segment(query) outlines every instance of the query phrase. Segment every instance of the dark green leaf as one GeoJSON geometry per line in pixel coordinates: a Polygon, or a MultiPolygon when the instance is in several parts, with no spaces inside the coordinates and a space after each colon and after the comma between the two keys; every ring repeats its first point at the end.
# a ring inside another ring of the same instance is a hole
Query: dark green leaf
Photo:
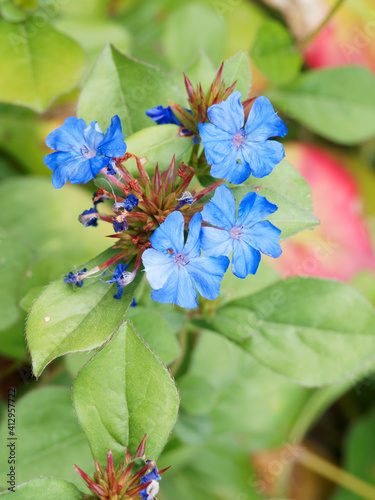
{"type": "Polygon", "coordinates": [[[19,486],[18,485],[14,491],[8,491],[2,495],[7,495],[14,500],[54,500],[58,498],[62,500],[82,500],[82,495],[78,489],[72,484],[63,480],[52,478],[39,477],[19,486]]]}

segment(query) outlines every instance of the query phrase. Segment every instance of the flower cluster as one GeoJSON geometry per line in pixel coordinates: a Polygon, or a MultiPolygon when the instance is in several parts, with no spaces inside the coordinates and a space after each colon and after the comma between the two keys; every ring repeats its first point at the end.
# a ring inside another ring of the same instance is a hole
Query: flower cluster
{"type": "Polygon", "coordinates": [[[154,500],[159,490],[159,483],[161,476],[167,469],[158,471],[155,461],[146,460],[145,451],[146,435],[140,444],[133,457],[131,455],[128,449],[122,464],[120,464],[115,467],[112,452],[108,450],[107,465],[104,471],[95,459],[95,468],[94,479],[91,478],[77,466],[74,467],[84,480],[93,496],[85,496],[85,499],[108,500],[133,500],[141,498],[144,500],[154,500]]]}
{"type": "Polygon", "coordinates": [[[112,277],[105,282],[117,285],[116,299],[120,299],[126,286],[133,281],[142,264],[155,301],[191,308],[198,307],[198,294],[210,300],[218,298],[221,281],[229,265],[229,258],[232,253],[231,270],[237,277],[243,278],[256,272],[261,258],[261,253],[276,258],[282,253],[279,242],[281,231],[266,219],[277,210],[277,206],[271,203],[264,197],[249,190],[242,200],[237,200],[225,181],[238,185],[246,182],[250,176],[263,177],[269,174],[284,157],[284,147],[274,137],[284,137],[287,132],[285,125],[265,96],[241,102],[241,94],[222,82],[222,66],[209,91],[205,94],[200,85],[195,89],[185,75],[190,110],[171,102],[168,107],[158,106],[145,113],[160,125],[170,123],[179,126],[182,135],[192,134],[203,146],[203,153],[198,157],[198,149],[194,149],[191,161],[194,167],[181,163],[177,166],[174,157],[166,170],[147,168],[147,159],[138,157],[127,151],[119,118],[114,116],[105,135],[96,121],[87,126],[83,119],[68,118],[62,126],[47,136],[46,144],[57,151],[45,157],[45,164],[53,170],[53,186],[58,188],[68,181],[75,183],[84,183],[99,176],[105,178],[109,188],[99,187],[93,195],[93,206],[83,211],[78,220],[86,227],[97,226],[99,221],[109,223],[111,227],[109,237],[117,239],[115,256],[94,269],[71,272],[65,277],[65,282],[82,287],[84,278],[117,265],[112,277]],[[191,185],[201,175],[206,175],[210,171],[212,181],[206,188],[200,189],[191,185]],[[128,160],[136,163],[137,175],[133,175],[127,167],[128,160]],[[112,205],[109,214],[98,209],[99,203],[112,205]]]}

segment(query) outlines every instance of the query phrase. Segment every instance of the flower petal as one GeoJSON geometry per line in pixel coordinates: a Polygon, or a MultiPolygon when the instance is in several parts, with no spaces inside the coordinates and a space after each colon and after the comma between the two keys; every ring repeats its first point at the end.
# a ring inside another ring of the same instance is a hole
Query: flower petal
{"type": "Polygon", "coordinates": [[[240,92],[236,91],[231,94],[226,100],[218,104],[214,104],[208,109],[207,114],[209,119],[212,124],[221,129],[231,133],[234,135],[244,126],[244,109],[240,101],[242,96],[240,92]]]}
{"type": "Polygon", "coordinates": [[[248,229],[244,229],[242,239],[252,247],[266,255],[276,258],[280,256],[282,252],[279,241],[281,230],[276,227],[268,221],[263,221],[255,224],[248,229]]]}
{"type": "Polygon", "coordinates": [[[245,160],[248,164],[254,177],[260,178],[270,174],[276,165],[285,157],[285,153],[283,145],[277,141],[269,140],[265,142],[250,142],[245,144],[247,145],[241,149],[245,160]]]}
{"type": "MultiPolygon", "coordinates": [[[[89,161],[81,155],[74,155],[71,153],[61,152],[57,152],[45,157],[45,162],[49,168],[53,169],[52,182],[55,189],[61,188],[74,174],[82,176],[83,171],[86,177],[87,172],[91,172],[89,161]]],[[[79,180],[75,183],[83,182],[83,180],[79,180]]],[[[93,179],[92,175],[89,179],[93,179]]]]}
{"type": "Polygon", "coordinates": [[[176,266],[173,259],[173,256],[150,248],[143,253],[142,258],[143,266],[144,264],[147,279],[153,289],[158,289],[162,288],[167,280],[170,276],[176,266]]]}
{"type": "Polygon", "coordinates": [[[107,130],[107,131],[98,148],[98,154],[105,155],[103,156],[118,158],[123,156],[126,152],[127,147],[123,136],[122,127],[120,119],[117,114],[111,119],[111,123],[107,130]]]}
{"type": "Polygon", "coordinates": [[[206,227],[202,227],[201,234],[201,243],[203,251],[206,256],[217,257],[222,256],[229,256],[233,248],[233,240],[227,230],[206,227]]]}
{"type": "Polygon", "coordinates": [[[199,125],[199,132],[207,161],[209,165],[216,163],[221,162],[223,156],[227,156],[236,150],[233,140],[233,134],[223,130],[210,123],[200,124],[199,125]]]}
{"type": "Polygon", "coordinates": [[[151,291],[151,298],[156,301],[162,303],[170,303],[178,305],[185,308],[196,308],[198,305],[197,299],[198,295],[186,269],[187,266],[175,266],[174,271],[169,277],[164,286],[160,289],[151,291]]]}
{"type": "Polygon", "coordinates": [[[236,204],[234,196],[231,190],[227,186],[221,185],[215,191],[214,195],[208,204],[204,208],[202,212],[202,217],[204,221],[210,223],[211,225],[229,230],[235,225],[236,215],[236,204]]]}
{"type": "Polygon", "coordinates": [[[85,139],[85,143],[89,150],[96,153],[99,145],[102,141],[104,137],[104,134],[98,122],[93,120],[86,128],[84,132],[85,139]]]}
{"type": "Polygon", "coordinates": [[[225,179],[230,182],[237,185],[242,183],[249,178],[251,174],[251,170],[248,164],[244,159],[242,149],[237,150],[237,148],[234,148],[230,155],[222,159],[222,161],[213,165],[210,172],[213,177],[218,178],[225,179]]]}
{"type": "Polygon", "coordinates": [[[229,265],[229,259],[223,255],[217,258],[211,257],[201,257],[190,260],[189,264],[186,266],[188,274],[192,279],[200,295],[210,300],[213,300],[217,298],[219,294],[221,281],[229,265]]]}
{"type": "Polygon", "coordinates": [[[261,257],[260,252],[250,246],[244,241],[242,239],[238,240],[234,240],[234,249],[232,257],[232,272],[238,277],[242,279],[246,278],[247,275],[251,274],[255,274],[258,268],[261,257]]]}
{"type": "Polygon", "coordinates": [[[86,128],[85,120],[74,117],[68,117],[62,126],[51,132],[47,137],[45,142],[48,147],[57,151],[63,151],[68,152],[74,150],[76,152],[80,152],[81,148],[85,146],[84,132],[86,128]]]}
{"type": "Polygon", "coordinates": [[[166,219],[154,232],[150,239],[153,248],[166,253],[171,248],[175,254],[182,252],[184,245],[184,220],[183,216],[180,212],[176,211],[168,215],[166,219]]]}
{"type": "Polygon", "coordinates": [[[202,217],[201,213],[196,213],[192,218],[189,224],[189,230],[187,240],[182,253],[190,258],[199,257],[201,253],[201,247],[200,236],[202,217]]]}
{"type": "Polygon", "coordinates": [[[238,218],[235,225],[238,227],[242,226],[247,227],[266,218],[277,210],[279,210],[277,206],[271,203],[263,196],[257,194],[253,192],[250,192],[245,195],[241,202],[239,206],[238,218]]]}
{"type": "Polygon", "coordinates": [[[275,112],[271,103],[266,97],[262,96],[255,100],[249,114],[248,120],[245,125],[245,130],[250,141],[263,142],[272,137],[284,137],[287,133],[287,129],[285,124],[281,118],[275,112]]]}

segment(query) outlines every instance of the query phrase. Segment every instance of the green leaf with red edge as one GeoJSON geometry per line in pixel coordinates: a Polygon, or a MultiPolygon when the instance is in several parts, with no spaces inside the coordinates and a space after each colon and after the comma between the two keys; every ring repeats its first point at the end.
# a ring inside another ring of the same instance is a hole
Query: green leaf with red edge
{"type": "Polygon", "coordinates": [[[73,387],[72,397],[77,417],[90,445],[94,457],[102,464],[106,463],[107,455],[109,448],[113,453],[115,463],[123,460],[128,446],[131,454],[133,454],[146,433],[146,457],[155,460],[161,452],[177,420],[179,403],[179,396],[174,381],[167,369],[142,341],[129,323],[125,323],[103,349],[79,372],[73,387]]]}
{"type": "MultiPolygon", "coordinates": [[[[65,283],[61,277],[47,286],[37,298],[31,307],[26,326],[26,336],[32,359],[32,365],[35,376],[39,376],[47,364],[57,357],[68,353],[91,350],[103,344],[123,322],[135,292],[142,278],[142,274],[139,270],[133,282],[126,287],[120,301],[113,298],[116,291],[116,284],[108,284],[102,281],[102,277],[107,280],[111,275],[85,279],[83,288],[77,288],[75,292],[71,285],[65,283]]],[[[105,262],[117,252],[110,249],[79,268],[91,269],[105,262]]]]}

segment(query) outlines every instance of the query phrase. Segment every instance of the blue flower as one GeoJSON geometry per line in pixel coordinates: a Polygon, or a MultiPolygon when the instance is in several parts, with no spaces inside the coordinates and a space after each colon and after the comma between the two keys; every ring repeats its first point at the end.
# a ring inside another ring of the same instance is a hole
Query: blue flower
{"type": "Polygon", "coordinates": [[[125,264],[119,263],[116,268],[113,276],[110,280],[104,281],[109,284],[116,283],[117,287],[117,294],[113,298],[120,299],[123,293],[123,288],[125,287],[133,281],[136,273],[134,272],[125,271],[129,264],[125,264]]]}
{"type": "Polygon", "coordinates": [[[186,243],[184,243],[184,218],[180,212],[176,211],[171,213],[153,234],[150,239],[153,248],[147,249],[143,254],[142,258],[148,280],[152,288],[151,296],[153,300],[162,303],[173,303],[185,308],[194,308],[198,306],[196,289],[205,298],[213,300],[219,296],[220,283],[229,264],[229,258],[222,256],[215,258],[207,256],[201,256],[200,233],[202,217],[200,213],[196,213],[191,220],[189,226],[189,232],[186,243]]]}
{"type": "Polygon", "coordinates": [[[72,184],[85,183],[91,180],[98,174],[100,170],[108,165],[113,157],[122,157],[126,151],[126,146],[123,137],[120,119],[117,115],[111,119],[111,124],[104,135],[98,123],[94,121],[87,126],[84,120],[73,117],[68,117],[62,126],[50,133],[46,139],[46,146],[57,151],[44,157],[44,163],[53,171],[52,180],[53,186],[57,189],[62,187],[69,180],[72,184]]]}
{"type": "Polygon", "coordinates": [[[287,134],[287,129],[284,123],[274,110],[269,100],[265,97],[260,97],[255,100],[249,114],[246,124],[244,124],[244,109],[240,101],[241,93],[237,91],[230,95],[227,100],[211,106],[207,112],[210,123],[199,124],[199,131],[207,161],[211,166],[211,176],[218,178],[225,179],[234,184],[242,184],[251,174],[259,178],[268,175],[279,162],[284,158],[285,154],[282,144],[269,138],[278,136],[283,137],[287,134]]]}
{"type": "Polygon", "coordinates": [[[282,252],[279,242],[281,231],[268,221],[263,220],[279,208],[264,197],[253,192],[246,194],[239,206],[238,217],[236,219],[236,204],[234,196],[229,188],[223,185],[217,188],[212,199],[204,208],[202,212],[202,217],[204,221],[216,227],[202,227],[201,241],[204,255],[215,257],[222,255],[228,256],[233,249],[232,262],[232,271],[238,278],[244,278],[248,275],[256,273],[261,257],[261,253],[275,258],[279,257],[282,252]]]}
{"type": "MultiPolygon", "coordinates": [[[[151,482],[146,489],[140,491],[139,496],[144,500],[153,500],[158,492],[159,490],[159,486],[158,482],[162,479],[158,473],[158,469],[155,467],[151,472],[145,475],[141,479],[141,484],[145,484],[151,481],[151,482]]],[[[148,459],[147,463],[151,462],[148,459]]]]}
{"type": "MultiPolygon", "coordinates": [[[[95,207],[84,211],[83,213],[79,215],[78,219],[85,227],[92,226],[96,227],[98,225],[97,221],[98,217],[98,214],[96,208],[96,204],[95,205],[94,203],[95,207]]],[[[99,201],[97,203],[99,203],[100,199],[99,201]]]]}
{"type": "Polygon", "coordinates": [[[175,200],[180,202],[179,203],[176,207],[176,210],[180,208],[186,204],[190,205],[190,206],[197,200],[193,198],[193,197],[189,191],[184,191],[180,197],[175,200]]]}
{"type": "Polygon", "coordinates": [[[138,198],[133,194],[129,194],[125,199],[123,203],[123,208],[129,212],[131,212],[138,204],[138,198]]]}
{"type": "Polygon", "coordinates": [[[159,125],[164,124],[174,124],[180,126],[182,126],[181,122],[178,119],[173,113],[169,106],[165,108],[161,105],[160,105],[146,111],[146,115],[149,117],[159,125]]]}
{"type": "Polygon", "coordinates": [[[87,268],[85,268],[80,271],[78,271],[75,273],[71,272],[70,271],[68,275],[65,275],[64,282],[70,284],[72,284],[74,289],[75,285],[76,285],[81,288],[83,285],[83,280],[81,277],[87,272],[87,268]]]}

